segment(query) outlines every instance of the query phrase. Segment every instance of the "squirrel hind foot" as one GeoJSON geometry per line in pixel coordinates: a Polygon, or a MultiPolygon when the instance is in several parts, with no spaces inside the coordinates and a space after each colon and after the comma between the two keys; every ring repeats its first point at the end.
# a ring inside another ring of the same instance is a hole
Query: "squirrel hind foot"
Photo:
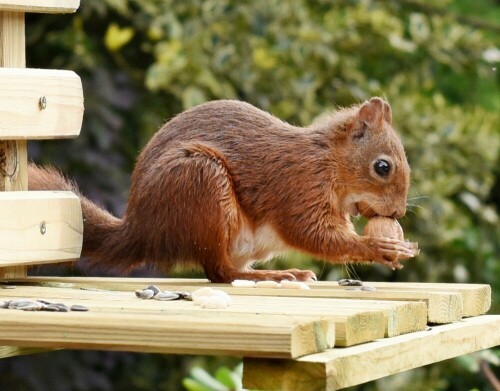
{"type": "Polygon", "coordinates": [[[268,281],[274,281],[279,282],[283,280],[307,282],[317,281],[317,278],[314,272],[308,270],[292,269],[286,270],[248,270],[241,272],[235,270],[227,271],[223,274],[216,276],[207,276],[211,282],[229,283],[235,280],[268,281]]]}

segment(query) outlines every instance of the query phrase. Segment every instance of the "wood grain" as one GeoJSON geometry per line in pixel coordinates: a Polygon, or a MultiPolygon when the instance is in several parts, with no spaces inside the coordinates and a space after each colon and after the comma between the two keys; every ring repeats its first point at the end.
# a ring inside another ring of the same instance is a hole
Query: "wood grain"
{"type": "Polygon", "coordinates": [[[80,256],[82,244],[83,222],[80,202],[77,196],[70,192],[40,192],[4,192],[0,193],[0,254],[0,266],[6,266],[57,262],[73,260],[80,256]]]}
{"type": "Polygon", "coordinates": [[[0,68],[0,89],[2,93],[0,97],[0,139],[7,140],[36,139],[69,138],[78,136],[80,132],[83,118],[83,92],[80,78],[72,71],[54,70],[0,68]],[[40,99],[45,99],[45,106],[40,105],[40,99]]]}
{"type": "MultiPolygon", "coordinates": [[[[463,300],[461,291],[432,288],[427,289],[423,288],[406,290],[396,288],[392,289],[380,288],[374,292],[364,291],[348,290],[344,287],[334,286],[319,288],[314,283],[310,284],[313,289],[307,290],[294,289],[250,288],[235,288],[227,284],[210,284],[206,279],[163,279],[117,278],[80,278],[51,278],[29,279],[28,281],[44,283],[43,281],[57,281],[71,283],[81,286],[120,290],[133,290],[151,284],[155,284],[165,289],[192,290],[204,286],[209,286],[223,290],[233,295],[253,296],[286,297],[329,298],[386,301],[413,301],[426,303],[428,312],[427,322],[441,324],[454,322],[461,319],[463,312],[463,300]]],[[[475,289],[484,290],[484,285],[479,288],[471,288],[471,292],[475,289]]],[[[373,283],[367,282],[368,286],[373,283]]]]}
{"type": "MultiPolygon", "coordinates": [[[[305,299],[274,298],[270,301],[260,297],[232,296],[232,305],[225,313],[229,312],[236,316],[252,314],[293,316],[300,317],[323,318],[335,322],[335,344],[339,346],[350,346],[384,337],[384,332],[387,326],[387,320],[382,310],[371,308],[367,305],[357,308],[346,303],[339,303],[326,299],[311,300],[305,299]]],[[[134,292],[110,291],[91,291],[65,287],[20,286],[16,289],[0,291],[0,297],[6,299],[32,297],[45,299],[51,301],[68,301],[90,307],[95,311],[101,311],[117,313],[137,313],[143,316],[168,308],[171,313],[196,314],[205,310],[186,301],[174,301],[160,306],[156,300],[136,300],[134,292]]],[[[425,319],[425,309],[420,315],[425,319]]],[[[395,303],[402,307],[405,303],[395,303]]]]}
{"type": "MultiPolygon", "coordinates": [[[[26,64],[25,45],[25,20],[24,13],[14,12],[0,12],[0,67],[8,67],[25,68],[26,64]]],[[[4,140],[0,136],[0,191],[12,191],[27,190],[28,181],[27,172],[27,142],[23,140],[16,140],[12,141],[4,140]]],[[[14,267],[0,268],[0,278],[23,277],[27,275],[27,270],[25,266],[16,266],[14,267]]]]}
{"type": "Polygon", "coordinates": [[[41,299],[69,304],[80,304],[90,308],[88,313],[65,313],[29,312],[0,309],[0,343],[25,347],[121,350],[145,352],[192,354],[215,354],[242,355],[256,357],[284,357],[293,358],[324,350],[333,346],[335,339],[335,322],[327,317],[288,314],[284,315],[246,312],[235,313],[231,309],[219,310],[199,309],[193,302],[145,300],[138,299],[133,292],[121,292],[89,291],[66,288],[32,287],[18,287],[14,289],[0,289],[0,300],[10,300],[16,298],[41,299]]]}
{"type": "Polygon", "coordinates": [[[80,0],[0,0],[0,11],[30,12],[37,13],[73,13],[79,8],[80,0]]]}
{"type": "Polygon", "coordinates": [[[500,315],[484,315],[479,317],[469,318],[452,324],[435,326],[431,330],[413,333],[342,349],[334,348],[319,354],[304,357],[296,361],[278,360],[266,360],[244,359],[243,387],[250,389],[257,389],[307,391],[335,390],[360,384],[407,370],[488,348],[500,345],[500,315]]]}

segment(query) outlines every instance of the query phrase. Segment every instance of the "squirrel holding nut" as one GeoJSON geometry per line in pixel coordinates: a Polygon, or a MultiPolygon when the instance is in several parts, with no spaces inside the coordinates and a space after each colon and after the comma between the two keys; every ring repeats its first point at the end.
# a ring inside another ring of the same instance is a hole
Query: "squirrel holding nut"
{"type": "Polygon", "coordinates": [[[405,215],[410,171],[403,147],[392,125],[392,113],[389,103],[379,98],[373,98],[363,104],[341,109],[304,128],[293,126],[247,103],[233,100],[212,101],[190,109],[174,117],[159,130],[140,153],[131,178],[130,194],[124,218],[116,218],[81,195],[75,185],[53,168],[45,168],[29,164],[29,190],[69,190],[77,192],[81,200],[84,220],[83,255],[102,266],[127,270],[145,263],[165,272],[177,264],[200,264],[208,279],[214,282],[230,282],[236,279],[259,280],[316,280],[314,272],[303,270],[252,270],[254,262],[268,259],[278,253],[294,249],[333,263],[374,261],[394,268],[402,267],[398,261],[416,256],[415,246],[400,238],[361,236],[355,232],[349,216],[385,217],[392,221],[405,215]]]}

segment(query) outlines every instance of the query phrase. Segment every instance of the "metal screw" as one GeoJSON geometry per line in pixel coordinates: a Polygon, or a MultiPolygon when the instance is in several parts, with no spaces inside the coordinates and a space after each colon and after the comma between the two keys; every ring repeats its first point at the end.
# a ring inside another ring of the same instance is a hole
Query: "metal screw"
{"type": "Polygon", "coordinates": [[[47,105],[47,100],[45,96],[41,96],[43,97],[40,97],[39,102],[39,109],[42,110],[46,109],[47,105]]]}
{"type": "Polygon", "coordinates": [[[39,229],[40,227],[40,232],[43,236],[46,232],[46,224],[43,220],[40,224],[39,229]]]}

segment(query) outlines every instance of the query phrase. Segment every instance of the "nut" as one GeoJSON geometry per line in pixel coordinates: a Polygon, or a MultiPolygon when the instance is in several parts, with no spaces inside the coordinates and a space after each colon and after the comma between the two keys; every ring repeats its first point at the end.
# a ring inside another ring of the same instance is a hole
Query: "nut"
{"type": "Polygon", "coordinates": [[[390,218],[386,217],[376,216],[377,217],[370,218],[365,226],[364,231],[364,235],[368,236],[384,238],[396,239],[402,241],[404,240],[404,235],[403,230],[401,226],[397,220],[390,218]]]}

